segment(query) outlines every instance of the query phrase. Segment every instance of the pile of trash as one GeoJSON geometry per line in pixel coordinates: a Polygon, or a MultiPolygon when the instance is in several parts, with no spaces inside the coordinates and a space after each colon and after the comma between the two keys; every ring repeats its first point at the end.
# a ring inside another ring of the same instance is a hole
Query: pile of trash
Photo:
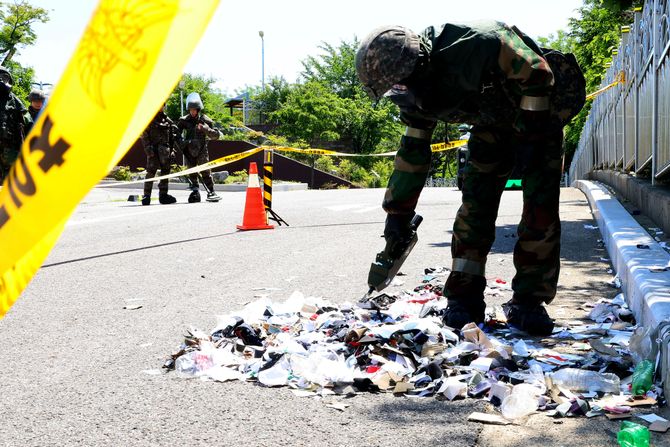
{"type": "MultiPolygon", "coordinates": [[[[523,417],[540,409],[555,417],[606,415],[613,419],[622,418],[636,406],[657,404],[662,398],[660,391],[652,382],[653,364],[632,356],[630,348],[653,355],[649,334],[636,326],[621,294],[614,299],[588,304],[594,324],[575,322],[568,327],[558,327],[551,336],[541,340],[527,338],[527,334],[508,326],[500,309],[488,309],[487,322],[480,327],[472,323],[457,331],[445,326],[441,318],[448,302],[441,292],[448,268],[427,269],[419,287],[392,294],[382,294],[354,303],[335,304],[295,292],[285,302],[274,302],[266,297],[250,303],[241,310],[218,318],[217,326],[209,333],[191,328],[179,349],[163,365],[182,377],[195,377],[216,381],[253,381],[269,387],[289,386],[297,396],[353,395],[365,392],[386,392],[417,399],[434,397],[449,400],[464,398],[488,399],[503,415],[476,413],[470,419],[482,422],[501,423],[523,417]],[[631,374],[636,364],[638,377],[633,381],[631,374]]],[[[509,286],[502,280],[491,281],[489,292],[509,286]]]]}

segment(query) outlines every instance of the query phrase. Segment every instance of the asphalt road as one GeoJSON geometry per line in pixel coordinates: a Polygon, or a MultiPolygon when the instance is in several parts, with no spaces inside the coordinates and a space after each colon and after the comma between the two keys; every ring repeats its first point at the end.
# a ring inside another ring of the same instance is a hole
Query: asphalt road
{"type": "MultiPolygon", "coordinates": [[[[491,427],[465,422],[469,412],[487,409],[484,401],[439,402],[433,399],[417,401],[384,394],[355,396],[343,413],[325,406],[323,401],[296,397],[286,389],[269,389],[249,383],[213,383],[181,379],[172,374],[151,375],[182,340],[183,331],[191,325],[209,331],[216,323],[216,315],[236,309],[264,294],[281,301],[296,290],[338,302],[358,300],[365,291],[367,271],[375,253],[381,249],[384,214],[380,207],[383,189],[277,192],[273,208],[292,226],[268,231],[238,232],[234,226],[242,221],[244,193],[222,193],[222,203],[185,204],[187,191],[174,191],[180,204],[144,207],[124,201],[129,191],[98,188],[89,194],[72,216],[58,244],[25,292],[0,324],[4,341],[0,359],[0,445],[193,445],[300,446],[304,445],[363,446],[487,446],[542,445],[610,445],[618,424],[604,420],[572,419],[559,426],[543,415],[534,416],[521,427],[491,427]],[[138,304],[141,309],[125,311],[124,306],[138,304]]],[[[560,293],[549,313],[562,320],[585,316],[574,308],[583,302],[613,296],[605,251],[598,246],[599,232],[583,228],[593,222],[583,193],[570,188],[562,190],[563,249],[560,293]]],[[[426,188],[417,211],[424,216],[419,243],[403,269],[407,286],[418,283],[425,267],[450,264],[450,232],[461,195],[453,188],[426,188]]],[[[504,192],[497,225],[497,240],[489,257],[487,277],[508,280],[513,276],[512,253],[521,206],[521,191],[504,192]]],[[[503,303],[510,295],[491,298],[490,303],[503,303]]]]}

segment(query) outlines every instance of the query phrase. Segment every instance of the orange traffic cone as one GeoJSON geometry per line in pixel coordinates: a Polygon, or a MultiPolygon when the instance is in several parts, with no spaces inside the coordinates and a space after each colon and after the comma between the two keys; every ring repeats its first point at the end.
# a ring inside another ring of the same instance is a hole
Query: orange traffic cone
{"type": "Polygon", "coordinates": [[[245,208],[242,225],[237,225],[238,230],[252,230],[273,229],[275,225],[269,225],[267,215],[263,201],[262,191],[261,191],[256,162],[251,162],[250,164],[245,208]]]}

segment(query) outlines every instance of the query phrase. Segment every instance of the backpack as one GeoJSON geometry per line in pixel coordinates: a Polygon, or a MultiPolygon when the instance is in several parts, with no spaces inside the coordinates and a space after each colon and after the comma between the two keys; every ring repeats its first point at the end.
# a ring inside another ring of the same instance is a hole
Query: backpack
{"type": "Polygon", "coordinates": [[[558,124],[562,127],[570,122],[573,117],[577,115],[584,105],[586,100],[585,81],[584,77],[575,56],[571,53],[563,53],[557,50],[542,48],[543,56],[548,63],[554,75],[554,87],[550,97],[550,109],[551,119],[553,123],[558,124]]]}

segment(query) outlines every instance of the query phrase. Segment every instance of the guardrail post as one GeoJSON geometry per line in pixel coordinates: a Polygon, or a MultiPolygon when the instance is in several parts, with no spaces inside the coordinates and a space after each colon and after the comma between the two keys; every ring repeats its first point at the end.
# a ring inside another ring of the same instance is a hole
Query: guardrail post
{"type": "Polygon", "coordinates": [[[657,142],[658,136],[658,96],[657,98],[658,88],[657,64],[659,61],[659,51],[662,50],[658,48],[658,27],[659,23],[658,10],[658,0],[653,0],[652,33],[652,46],[651,50],[652,56],[652,61],[651,65],[652,73],[652,92],[653,96],[652,107],[652,123],[651,146],[652,167],[651,168],[651,183],[653,186],[656,182],[656,178],[658,157],[658,146],[657,142]]]}

